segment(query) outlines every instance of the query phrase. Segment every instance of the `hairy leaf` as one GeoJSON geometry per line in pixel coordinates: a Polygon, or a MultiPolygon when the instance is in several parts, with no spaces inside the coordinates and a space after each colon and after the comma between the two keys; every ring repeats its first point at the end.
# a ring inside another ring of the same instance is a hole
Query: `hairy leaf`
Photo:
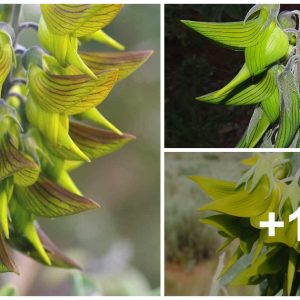
{"type": "Polygon", "coordinates": [[[19,272],[14,262],[10,256],[9,256],[4,240],[2,233],[0,233],[0,273],[11,272],[17,273],[18,274],[19,272]]]}
{"type": "Polygon", "coordinates": [[[80,75],[54,75],[44,71],[36,66],[32,66],[29,71],[29,85],[28,85],[30,94],[34,99],[45,111],[53,113],[59,113],[74,114],[83,112],[93,108],[101,103],[107,96],[116,82],[118,71],[117,69],[110,69],[97,72],[97,79],[93,79],[84,74],[80,75]]]}
{"type": "Polygon", "coordinates": [[[15,146],[12,141],[10,137],[7,135],[2,139],[0,141],[0,180],[4,179],[13,175],[16,182],[18,184],[26,186],[31,184],[36,181],[36,176],[39,172],[39,166],[20,152],[15,146]]]}
{"type": "Polygon", "coordinates": [[[55,33],[60,35],[71,34],[77,37],[84,36],[93,33],[109,24],[121,10],[122,5],[118,4],[41,4],[41,10],[46,23],[50,30],[55,33]]]}
{"type": "Polygon", "coordinates": [[[210,22],[200,22],[184,20],[180,21],[186,25],[204,36],[214,41],[223,45],[240,49],[251,46],[255,45],[259,41],[261,37],[262,26],[265,20],[264,18],[260,17],[246,22],[238,22],[216,23],[210,22]]]}

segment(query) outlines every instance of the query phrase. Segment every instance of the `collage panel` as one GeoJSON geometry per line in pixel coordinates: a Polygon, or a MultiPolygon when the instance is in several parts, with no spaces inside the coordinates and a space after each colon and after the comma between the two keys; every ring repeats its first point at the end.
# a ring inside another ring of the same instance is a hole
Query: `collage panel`
{"type": "Polygon", "coordinates": [[[299,182],[300,172],[300,153],[284,152],[260,153],[202,152],[204,153],[166,153],[165,158],[165,295],[174,296],[290,296],[299,295],[299,247],[300,233],[298,224],[300,192],[299,182]]]}
{"type": "Polygon", "coordinates": [[[300,49],[297,43],[299,4],[200,4],[165,4],[165,148],[252,148],[256,147],[267,148],[297,148],[299,144],[299,127],[300,123],[299,104],[299,76],[298,57],[300,49]]]}
{"type": "Polygon", "coordinates": [[[63,4],[0,4],[0,233],[0,296],[160,296],[160,5],[99,3],[89,4],[67,2],[63,4]],[[152,255],[145,259],[148,252],[152,255]]]}

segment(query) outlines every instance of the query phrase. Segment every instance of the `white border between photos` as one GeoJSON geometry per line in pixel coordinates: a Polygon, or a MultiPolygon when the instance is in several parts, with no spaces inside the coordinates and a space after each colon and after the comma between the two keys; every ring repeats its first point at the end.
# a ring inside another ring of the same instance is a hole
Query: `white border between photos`
{"type": "MultiPolygon", "coordinates": [[[[164,4],[233,4],[272,3],[299,4],[299,0],[282,1],[274,0],[276,1],[268,0],[263,1],[259,0],[255,1],[245,0],[235,1],[237,0],[228,1],[188,0],[190,1],[178,0],[155,0],[151,1],[141,0],[107,0],[103,1],[99,0],[54,0],[50,1],[40,0],[26,0],[22,1],[6,0],[2,3],[9,4],[36,4],[47,3],[51,4],[68,3],[113,3],[136,4],[160,4],[160,23],[161,27],[160,32],[160,81],[161,79],[160,88],[160,126],[161,130],[160,143],[160,195],[161,199],[160,204],[160,224],[161,228],[160,245],[161,255],[160,259],[161,267],[160,277],[161,289],[161,296],[131,296],[127,297],[123,296],[77,296],[73,297],[55,296],[47,296],[47,299],[85,299],[98,298],[117,299],[121,300],[128,299],[155,299],[162,298],[191,299],[191,296],[164,296],[164,269],[165,265],[164,260],[165,255],[164,238],[164,212],[165,208],[164,201],[164,188],[165,182],[164,178],[165,170],[165,153],[180,152],[187,152],[191,153],[202,152],[300,152],[300,148],[278,149],[269,148],[261,149],[214,148],[165,148],[164,111],[164,100],[165,96],[164,89],[165,84],[164,69],[164,59],[165,55],[164,38],[164,4]]],[[[215,296],[192,296],[195,298],[214,300],[220,298],[215,296]]],[[[45,296],[38,296],[33,299],[41,300],[45,300],[45,296]]],[[[151,253],[145,253],[145,259],[151,259],[151,253]]],[[[226,300],[235,298],[230,296],[222,296],[222,299],[226,300]]],[[[13,299],[25,299],[29,297],[18,296],[13,299]]],[[[251,297],[242,296],[238,299],[247,299],[251,297]]],[[[1,299],[10,299],[10,297],[1,297],[1,299]]],[[[271,299],[271,297],[264,297],[264,299],[271,299]]],[[[280,297],[284,299],[289,297],[280,297]]]]}

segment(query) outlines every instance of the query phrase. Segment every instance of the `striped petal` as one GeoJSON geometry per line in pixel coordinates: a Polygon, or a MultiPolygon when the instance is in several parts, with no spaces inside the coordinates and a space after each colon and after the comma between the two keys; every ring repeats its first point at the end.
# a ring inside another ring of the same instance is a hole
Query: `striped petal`
{"type": "Polygon", "coordinates": [[[0,273],[11,272],[15,272],[13,273],[19,274],[18,270],[14,262],[10,256],[7,250],[2,233],[0,233],[0,273]]]}
{"type": "Polygon", "coordinates": [[[30,159],[24,155],[16,148],[11,139],[8,135],[1,140],[0,141],[0,181],[8,177],[13,176],[16,184],[22,185],[26,186],[34,183],[40,170],[39,166],[30,159]]]}
{"type": "Polygon", "coordinates": [[[97,79],[93,79],[84,74],[78,75],[55,75],[44,71],[36,66],[32,66],[29,71],[29,85],[28,85],[30,94],[34,99],[45,111],[53,113],[59,113],[74,114],[86,111],[98,105],[107,97],[114,85],[117,79],[118,69],[113,69],[105,70],[97,72],[97,79]]]}
{"type": "Polygon", "coordinates": [[[131,74],[142,65],[146,62],[153,53],[150,49],[145,51],[134,51],[118,53],[100,52],[80,52],[80,55],[86,65],[95,73],[105,70],[110,69],[118,69],[119,71],[118,76],[118,80],[121,80],[127,77],[131,74]]]}
{"type": "Polygon", "coordinates": [[[12,46],[9,38],[7,34],[1,31],[0,32],[0,95],[2,88],[3,84],[11,69],[14,61],[14,54],[12,46]]]}
{"type": "Polygon", "coordinates": [[[70,121],[70,135],[75,142],[82,151],[91,159],[97,158],[111,153],[121,148],[127,143],[135,138],[134,136],[125,133],[121,135],[108,131],[97,128],[78,122],[70,121]]]}
{"type": "Polygon", "coordinates": [[[251,47],[247,47],[245,50],[245,59],[247,66],[249,70],[252,75],[256,75],[260,73],[268,66],[274,63],[279,60],[287,54],[289,47],[288,37],[273,21],[266,30],[265,38],[255,45],[251,47]]]}
{"type": "Polygon", "coordinates": [[[71,34],[77,37],[84,36],[93,33],[109,24],[114,19],[121,9],[123,5],[117,4],[41,4],[41,11],[47,25],[52,32],[60,35],[71,34]]]}
{"type": "MultiPolygon", "coordinates": [[[[277,90],[277,95],[278,93],[276,76],[278,72],[273,68],[267,71],[261,80],[257,82],[252,84],[241,91],[236,93],[232,97],[228,96],[229,99],[226,98],[222,101],[227,105],[247,105],[260,103],[269,100],[277,90]]],[[[233,89],[233,94],[235,91],[233,89]]]]}
{"type": "Polygon", "coordinates": [[[191,28],[202,35],[212,40],[225,46],[241,49],[255,45],[261,38],[262,26],[266,20],[262,17],[261,17],[245,22],[230,22],[222,23],[204,22],[200,22],[184,20],[181,21],[187,26],[191,28]]]}
{"type": "MultiPolygon", "coordinates": [[[[51,261],[51,266],[63,268],[75,268],[80,269],[77,263],[63,253],[50,239],[38,225],[36,222],[35,227],[40,241],[48,256],[51,261]]],[[[36,249],[31,243],[26,236],[19,234],[12,229],[11,236],[9,241],[10,245],[19,251],[29,256],[39,262],[48,265],[41,257],[39,253],[36,249]]]]}
{"type": "Polygon", "coordinates": [[[72,193],[46,178],[41,175],[37,182],[33,185],[27,188],[19,187],[16,186],[14,190],[14,194],[20,206],[29,212],[37,216],[46,217],[57,217],[70,215],[80,213],[80,212],[99,207],[97,203],[91,200],[72,193]]]}

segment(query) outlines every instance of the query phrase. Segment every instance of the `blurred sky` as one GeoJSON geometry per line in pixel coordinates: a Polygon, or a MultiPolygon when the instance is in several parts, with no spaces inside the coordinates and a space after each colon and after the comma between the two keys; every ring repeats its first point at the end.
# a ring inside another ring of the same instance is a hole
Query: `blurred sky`
{"type": "MultiPolygon", "coordinates": [[[[130,287],[134,293],[141,294],[145,290],[158,287],[160,280],[160,258],[159,179],[159,134],[160,126],[159,59],[160,5],[125,5],[121,12],[105,31],[125,45],[128,50],[154,49],[155,53],[145,65],[130,77],[119,83],[101,106],[101,112],[120,129],[136,135],[137,139],[119,151],[83,166],[71,174],[85,196],[95,199],[101,205],[100,209],[78,215],[52,220],[39,220],[43,228],[58,245],[84,266],[85,272],[95,278],[106,278],[129,268],[134,270],[134,274],[140,276],[141,286],[130,287]]],[[[5,281],[16,282],[20,292],[30,295],[63,295],[69,293],[66,279],[70,272],[38,266],[22,256],[17,256],[21,264],[21,276],[11,275],[4,277],[5,281]]],[[[37,20],[40,13],[38,5],[24,5],[25,20],[37,20]]],[[[27,46],[37,43],[37,34],[29,31],[22,33],[21,41],[27,46]]],[[[104,51],[115,51],[101,45],[90,43],[84,49],[104,51]]]]}

